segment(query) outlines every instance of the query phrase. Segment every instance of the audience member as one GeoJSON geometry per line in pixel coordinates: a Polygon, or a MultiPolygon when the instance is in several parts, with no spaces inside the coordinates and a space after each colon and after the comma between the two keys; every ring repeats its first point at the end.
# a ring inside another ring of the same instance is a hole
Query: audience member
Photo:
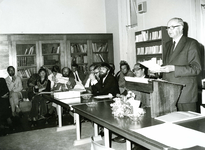
{"type": "Polygon", "coordinates": [[[113,75],[115,75],[115,65],[113,63],[109,63],[110,67],[110,73],[113,75]]]}
{"type": "Polygon", "coordinates": [[[53,72],[48,76],[48,78],[51,82],[51,90],[53,90],[53,88],[57,86],[58,80],[58,79],[62,77],[62,73],[61,75],[59,66],[53,66],[51,71],[53,72]]]}
{"type": "Polygon", "coordinates": [[[86,88],[87,92],[91,92],[91,80],[93,76],[94,78],[94,72],[95,64],[91,64],[89,67],[89,71],[86,76],[83,82],[84,87],[86,88]]]}
{"type": "Polygon", "coordinates": [[[32,100],[33,96],[35,95],[33,91],[35,85],[37,81],[38,79],[39,81],[39,77],[40,78],[38,73],[35,73],[31,75],[27,82],[28,90],[27,88],[28,95],[28,99],[31,100],[32,100]]]}
{"type": "Polygon", "coordinates": [[[77,84],[82,84],[83,80],[84,82],[85,76],[84,72],[80,70],[78,65],[76,64],[72,64],[72,72],[75,80],[77,84]]]}
{"type": "Polygon", "coordinates": [[[109,64],[105,63],[102,63],[100,67],[100,70],[99,75],[100,79],[98,82],[97,79],[92,80],[91,83],[92,91],[93,95],[106,95],[110,93],[111,94],[114,96],[115,96],[120,93],[119,91],[119,87],[116,79],[110,72],[109,74],[110,68],[109,64]]]}
{"type": "Polygon", "coordinates": [[[135,77],[148,78],[149,78],[148,72],[148,68],[139,63],[138,63],[134,65],[133,72],[135,76],[135,77]]]}
{"type": "MultiPolygon", "coordinates": [[[[40,95],[36,94],[33,98],[32,103],[32,107],[30,112],[30,116],[29,120],[33,120],[34,121],[42,119],[44,119],[44,114],[45,116],[47,112],[46,101],[42,96],[43,95],[40,95]]],[[[40,77],[36,82],[35,87],[34,85],[34,90],[36,93],[41,92],[50,92],[51,90],[51,85],[50,87],[51,83],[49,79],[48,81],[48,77],[46,69],[42,68],[41,67],[39,71],[38,72],[38,73],[40,77]]]]}
{"type": "Polygon", "coordinates": [[[11,115],[11,109],[8,107],[10,107],[9,98],[9,90],[7,86],[6,82],[4,78],[0,78],[0,126],[4,126],[3,127],[9,122],[6,120],[10,119],[11,115]]]}
{"type": "Polygon", "coordinates": [[[134,73],[130,70],[130,68],[129,64],[125,61],[121,61],[120,64],[120,71],[118,81],[120,92],[121,93],[123,93],[125,90],[125,78],[123,77],[127,76],[134,77],[134,73]]]}
{"type": "Polygon", "coordinates": [[[11,107],[13,117],[14,116],[15,116],[21,111],[19,107],[19,102],[22,97],[22,93],[21,92],[23,88],[22,86],[22,82],[20,78],[20,77],[15,75],[15,68],[13,66],[9,66],[7,69],[7,71],[9,75],[6,79],[7,86],[9,90],[9,99],[11,107]]]}
{"type": "Polygon", "coordinates": [[[65,77],[69,78],[67,84],[66,82],[66,87],[65,88],[69,90],[74,88],[76,84],[73,73],[72,72],[70,69],[71,68],[65,67],[62,69],[62,76],[65,77]]]}

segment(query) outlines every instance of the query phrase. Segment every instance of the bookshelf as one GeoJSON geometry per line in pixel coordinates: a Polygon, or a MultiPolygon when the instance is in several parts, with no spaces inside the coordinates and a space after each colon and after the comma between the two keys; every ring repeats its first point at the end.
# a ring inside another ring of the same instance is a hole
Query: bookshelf
{"type": "Polygon", "coordinates": [[[87,72],[88,66],[94,63],[98,63],[102,60],[97,60],[93,58],[97,54],[101,54],[103,60],[110,63],[114,63],[113,52],[113,35],[111,34],[95,33],[97,34],[0,34],[0,43],[2,38],[4,42],[8,43],[9,59],[7,60],[10,65],[14,66],[22,78],[23,80],[28,79],[31,74],[37,73],[41,66],[46,66],[44,67],[52,68],[52,66],[56,64],[60,66],[60,68],[67,67],[71,68],[71,63],[77,63],[84,72],[87,72]],[[105,50],[93,51],[92,46],[92,42],[98,48],[105,45],[106,46],[105,50]]]}
{"type": "Polygon", "coordinates": [[[153,58],[157,59],[156,60],[156,63],[160,65],[162,64],[163,56],[163,46],[166,42],[170,40],[170,38],[166,30],[166,28],[165,26],[161,26],[159,27],[153,28],[141,31],[136,32],[135,35],[136,54],[137,62],[140,62],[152,59],[153,58]]]}
{"type": "Polygon", "coordinates": [[[24,79],[30,78],[30,77],[32,74],[37,72],[36,49],[36,44],[34,43],[20,44],[16,43],[16,51],[17,67],[17,72],[20,77],[24,79]]]}
{"type": "Polygon", "coordinates": [[[88,46],[89,44],[87,40],[77,40],[73,41],[70,41],[70,49],[71,61],[71,65],[74,64],[78,64],[80,69],[84,72],[88,71],[87,70],[88,64],[89,63],[88,56],[89,46],[88,46]]]}
{"type": "Polygon", "coordinates": [[[50,69],[52,69],[52,66],[57,65],[60,67],[60,54],[61,48],[60,44],[61,46],[60,42],[53,41],[53,42],[51,41],[49,42],[41,42],[40,46],[42,51],[41,53],[42,55],[42,65],[50,69]]]}
{"type": "Polygon", "coordinates": [[[92,54],[93,63],[109,62],[108,57],[108,51],[109,53],[108,46],[108,42],[106,41],[92,41],[92,52],[93,56],[92,54]]]}

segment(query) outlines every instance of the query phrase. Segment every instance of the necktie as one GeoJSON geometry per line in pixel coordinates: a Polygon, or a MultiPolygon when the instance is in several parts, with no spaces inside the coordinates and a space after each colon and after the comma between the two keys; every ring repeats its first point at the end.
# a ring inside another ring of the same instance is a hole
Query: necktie
{"type": "Polygon", "coordinates": [[[175,40],[172,44],[171,49],[171,51],[174,51],[175,45],[175,40]]]}
{"type": "Polygon", "coordinates": [[[12,82],[16,81],[15,80],[15,76],[12,76],[12,82]]]}
{"type": "Polygon", "coordinates": [[[79,80],[79,79],[76,72],[74,73],[75,75],[75,77],[78,82],[79,80]]]}

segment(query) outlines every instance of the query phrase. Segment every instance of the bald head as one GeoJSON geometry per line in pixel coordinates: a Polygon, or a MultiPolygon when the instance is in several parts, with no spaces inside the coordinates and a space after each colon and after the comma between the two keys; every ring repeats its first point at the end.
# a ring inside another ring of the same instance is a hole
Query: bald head
{"type": "Polygon", "coordinates": [[[71,70],[67,67],[65,67],[62,69],[62,73],[63,77],[69,77],[70,71],[71,70]]]}

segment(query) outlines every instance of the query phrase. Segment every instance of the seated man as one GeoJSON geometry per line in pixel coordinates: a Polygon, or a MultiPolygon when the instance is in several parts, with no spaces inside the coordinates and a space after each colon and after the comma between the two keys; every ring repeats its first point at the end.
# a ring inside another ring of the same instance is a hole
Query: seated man
{"type": "Polygon", "coordinates": [[[84,86],[88,92],[91,92],[91,79],[93,75],[94,77],[94,72],[95,64],[91,64],[89,68],[89,71],[84,80],[83,83],[84,86]]]}
{"type": "Polygon", "coordinates": [[[138,63],[134,65],[133,72],[135,77],[148,78],[149,78],[148,72],[148,68],[147,68],[139,63],[138,63]]]}
{"type": "Polygon", "coordinates": [[[125,90],[125,81],[124,77],[127,76],[134,77],[134,73],[130,70],[130,68],[129,64],[125,61],[121,61],[120,64],[120,71],[118,81],[120,92],[121,93],[123,93],[125,90]]]}
{"type": "Polygon", "coordinates": [[[48,78],[51,82],[51,90],[53,90],[53,87],[54,89],[57,85],[59,78],[63,77],[62,76],[61,72],[60,74],[60,70],[59,66],[53,66],[51,71],[53,72],[48,76],[48,78]]]}
{"type": "Polygon", "coordinates": [[[81,84],[81,86],[85,78],[85,76],[84,72],[83,72],[80,70],[78,65],[76,64],[72,64],[72,73],[74,78],[76,82],[76,84],[81,84]]]}
{"type": "Polygon", "coordinates": [[[109,64],[105,63],[102,63],[100,67],[99,75],[100,79],[99,81],[95,78],[96,79],[92,79],[91,83],[92,91],[93,95],[106,95],[110,93],[111,94],[114,96],[115,96],[120,93],[118,84],[116,78],[108,71],[110,71],[110,67],[109,64]]]}
{"type": "Polygon", "coordinates": [[[65,67],[62,69],[62,76],[68,78],[69,78],[67,83],[66,84],[66,85],[65,89],[69,89],[67,90],[72,89],[75,87],[76,83],[74,79],[74,77],[71,70],[69,69],[71,68],[65,67]]]}
{"type": "Polygon", "coordinates": [[[14,116],[15,116],[20,112],[19,103],[20,99],[22,98],[22,94],[21,92],[23,88],[22,86],[22,82],[20,78],[21,77],[15,76],[15,70],[13,66],[9,66],[7,69],[7,71],[9,75],[6,79],[7,86],[9,90],[9,95],[10,95],[9,99],[11,107],[13,117],[14,116]]]}

